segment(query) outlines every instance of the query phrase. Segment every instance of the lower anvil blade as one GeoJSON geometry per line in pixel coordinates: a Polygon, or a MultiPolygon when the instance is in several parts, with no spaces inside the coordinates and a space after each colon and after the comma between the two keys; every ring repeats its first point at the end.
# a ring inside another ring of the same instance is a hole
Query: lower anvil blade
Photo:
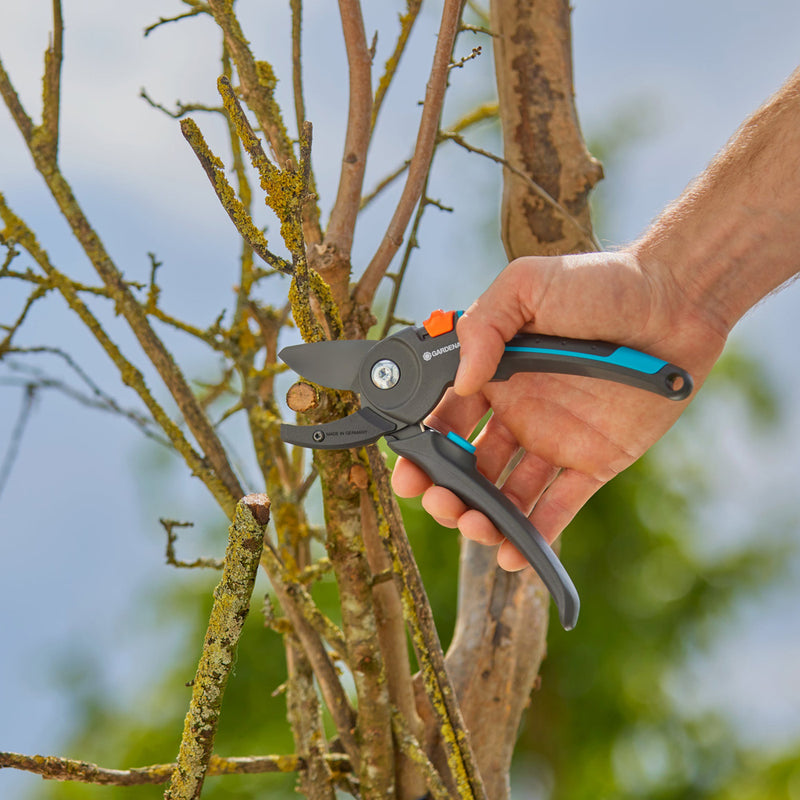
{"type": "Polygon", "coordinates": [[[398,426],[366,407],[348,416],[331,422],[315,425],[300,426],[285,424],[281,425],[280,434],[283,441],[292,444],[315,449],[345,449],[364,446],[373,442],[382,436],[395,430],[398,426]]]}

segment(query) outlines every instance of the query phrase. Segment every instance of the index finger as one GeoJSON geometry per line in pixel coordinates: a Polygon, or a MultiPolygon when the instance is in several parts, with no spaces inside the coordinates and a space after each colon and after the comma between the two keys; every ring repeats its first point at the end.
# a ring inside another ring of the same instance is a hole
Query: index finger
{"type": "MultiPolygon", "coordinates": [[[[470,435],[489,408],[487,399],[481,395],[474,395],[468,398],[457,397],[452,390],[448,390],[442,400],[424,422],[430,426],[444,433],[452,431],[465,439],[470,435]]],[[[401,497],[413,497],[421,494],[433,484],[430,478],[418,467],[401,456],[397,461],[392,476],[392,488],[401,497]]]]}

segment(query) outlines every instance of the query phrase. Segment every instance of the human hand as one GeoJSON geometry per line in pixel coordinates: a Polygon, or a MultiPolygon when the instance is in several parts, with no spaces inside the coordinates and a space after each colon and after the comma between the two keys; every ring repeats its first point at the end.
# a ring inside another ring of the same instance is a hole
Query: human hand
{"type": "MultiPolygon", "coordinates": [[[[722,350],[728,331],[692,305],[667,272],[644,268],[632,251],[543,258],[531,257],[513,261],[457,323],[462,359],[453,390],[449,391],[427,421],[433,427],[468,437],[489,409],[494,413],[475,441],[478,469],[495,482],[522,450],[523,454],[501,488],[551,543],[591,496],[606,482],[632,463],[668,430],[687,405],[630,387],[597,379],[540,373],[520,373],[503,383],[490,383],[507,341],[520,330],[585,339],[601,339],[642,350],[688,369],[698,389],[722,350]]],[[[524,558],[480,512],[469,508],[450,491],[435,486],[418,467],[401,458],[394,469],[393,486],[398,495],[408,497],[423,494],[423,507],[443,525],[458,528],[467,537],[491,546],[500,543],[498,565],[510,571],[527,566],[524,558]]]]}

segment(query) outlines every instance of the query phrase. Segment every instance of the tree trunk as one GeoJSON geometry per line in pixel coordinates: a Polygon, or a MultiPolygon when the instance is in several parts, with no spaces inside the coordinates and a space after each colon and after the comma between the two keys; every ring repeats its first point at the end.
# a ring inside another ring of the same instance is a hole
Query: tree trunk
{"type": "MultiPolygon", "coordinates": [[[[509,260],[524,255],[550,255],[592,249],[588,200],[589,189],[602,177],[602,166],[587,152],[578,124],[573,95],[569,4],[564,0],[493,0],[490,11],[505,160],[502,211],[502,238],[509,260]]],[[[532,569],[511,575],[496,567],[494,552],[472,542],[464,542],[462,550],[458,623],[446,661],[457,692],[488,797],[497,800],[508,797],[510,765],[522,713],[528,705],[545,651],[550,596],[532,569]]]]}

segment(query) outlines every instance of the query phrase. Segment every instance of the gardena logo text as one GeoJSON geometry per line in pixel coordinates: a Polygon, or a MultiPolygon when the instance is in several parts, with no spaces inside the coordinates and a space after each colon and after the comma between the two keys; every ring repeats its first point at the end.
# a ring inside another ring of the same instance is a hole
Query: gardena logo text
{"type": "Polygon", "coordinates": [[[460,342],[456,342],[432,351],[427,351],[423,352],[423,360],[427,362],[433,358],[451,351],[460,348],[460,342]]]}

